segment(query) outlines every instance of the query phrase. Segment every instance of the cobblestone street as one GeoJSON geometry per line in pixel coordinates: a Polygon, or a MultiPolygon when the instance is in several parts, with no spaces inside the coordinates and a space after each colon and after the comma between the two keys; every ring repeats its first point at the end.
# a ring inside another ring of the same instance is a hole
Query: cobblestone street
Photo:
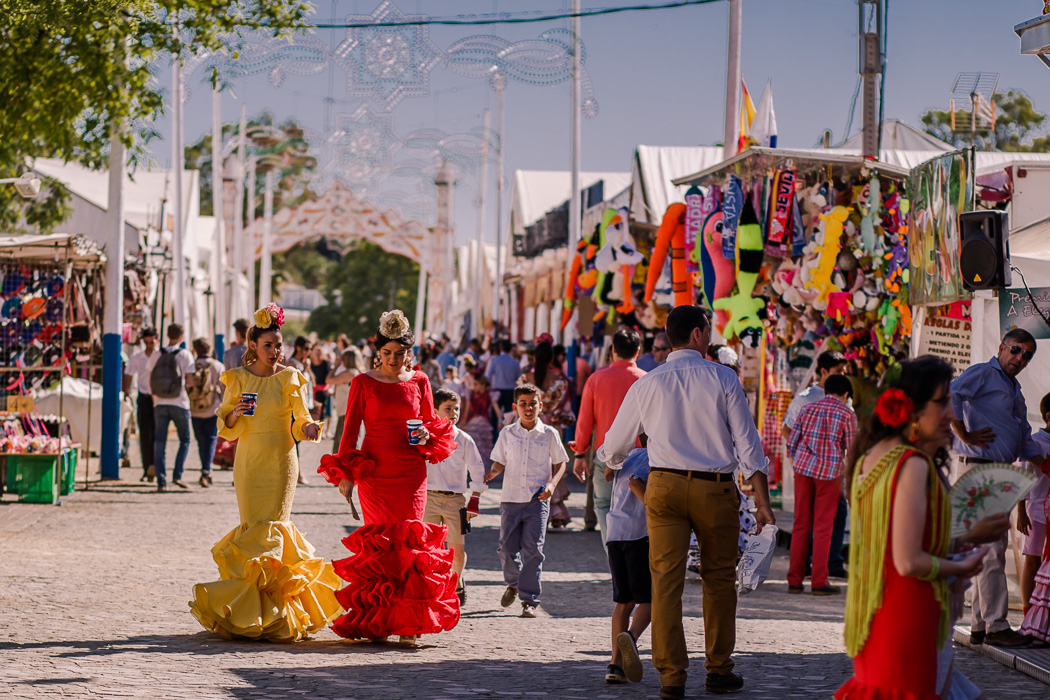
{"type": "MultiPolygon", "coordinates": [[[[656,698],[659,678],[648,662],[641,685],[608,686],[602,681],[608,653],[611,591],[599,534],[581,531],[583,496],[574,482],[572,528],[548,534],[542,606],[538,619],[520,619],[516,605],[504,611],[497,602],[503,589],[496,552],[498,512],[495,492],[484,495],[482,515],[468,538],[467,601],[461,623],[450,633],[424,639],[426,647],[414,650],[343,641],[329,630],[295,645],[225,640],[202,631],[187,609],[192,584],[218,578],[209,547],[238,523],[230,472],[216,471],[214,488],[195,486],[198,467],[194,449],[188,465],[189,490],[155,494],[152,484],[139,484],[137,469],[123,471],[124,481],[74,493],[60,507],[19,505],[8,495],[0,506],[0,659],[4,672],[3,698],[112,698],[458,698],[463,697],[656,698]]],[[[757,592],[740,600],[736,668],[746,677],[746,697],[828,698],[847,677],[851,666],[841,644],[843,597],[818,598],[786,595],[786,552],[780,551],[769,581],[757,592]]],[[[323,448],[303,444],[304,471],[311,484],[297,491],[292,519],[323,557],[345,557],[340,540],[355,524],[338,493],[313,472],[323,448]]],[[[1050,694],[1047,686],[960,647],[957,664],[992,698],[1041,699],[1050,694]]],[[[700,588],[692,573],[686,589],[686,626],[691,655],[690,696],[704,696],[700,588]]],[[[648,660],[648,633],[641,642],[648,660]]]]}

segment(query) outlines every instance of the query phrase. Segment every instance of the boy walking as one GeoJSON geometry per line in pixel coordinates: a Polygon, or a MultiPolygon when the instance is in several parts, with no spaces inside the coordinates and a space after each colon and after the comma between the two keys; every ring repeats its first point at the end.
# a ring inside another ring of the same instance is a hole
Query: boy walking
{"type": "Polygon", "coordinates": [[[794,594],[802,593],[809,538],[813,534],[813,549],[811,591],[816,596],[839,594],[841,590],[828,582],[828,559],[837,507],[843,491],[844,460],[855,435],[857,424],[855,414],[846,405],[853,393],[851,381],[843,375],[831,375],[825,380],[823,398],[803,408],[790,435],[787,450],[792,459],[795,476],[795,519],[792,538],[788,576],[788,592],[794,594]]]}
{"type": "Polygon", "coordinates": [[[557,429],[543,423],[540,419],[540,389],[531,383],[515,387],[513,394],[514,410],[520,420],[503,428],[491,453],[492,467],[485,480],[489,481],[505,471],[500,509],[501,519],[499,552],[507,588],[501,599],[501,605],[508,608],[518,596],[522,604],[522,617],[533,618],[540,599],[544,540],[549,510],[549,500],[564,473],[568,457],[557,429]]]}
{"type": "Polygon", "coordinates": [[[466,519],[470,520],[478,514],[480,493],[488,488],[484,483],[484,464],[473,438],[457,427],[460,410],[460,396],[452,390],[442,388],[434,391],[433,398],[437,414],[452,423],[456,450],[445,460],[436,464],[427,464],[427,498],[424,516],[424,522],[446,525],[448,529],[447,546],[454,551],[453,567],[457,575],[457,592],[461,605],[467,602],[463,575],[466,559],[464,530],[461,512],[466,509],[466,519]],[[471,496],[468,504],[465,494],[469,489],[471,496]]]}
{"type": "Polygon", "coordinates": [[[642,679],[643,669],[637,650],[637,640],[649,625],[651,618],[651,575],[649,565],[649,541],[645,505],[645,490],[650,468],[647,449],[637,448],[631,452],[613,478],[609,512],[607,516],[607,546],[615,606],[611,621],[612,635],[612,658],[605,677],[606,683],[617,684],[628,681],[638,682],[642,679]]]}

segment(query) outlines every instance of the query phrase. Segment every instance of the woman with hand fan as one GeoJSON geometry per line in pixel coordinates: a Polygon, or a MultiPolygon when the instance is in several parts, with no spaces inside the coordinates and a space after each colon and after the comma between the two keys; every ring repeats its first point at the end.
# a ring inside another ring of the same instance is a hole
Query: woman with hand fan
{"type": "Polygon", "coordinates": [[[973,685],[950,672],[950,628],[961,596],[953,596],[949,579],[960,581],[979,573],[986,548],[971,549],[959,559],[948,556],[953,549],[964,550],[1002,535],[1009,526],[1008,515],[983,518],[967,533],[953,542],[950,535],[951,512],[945,475],[953,416],[950,400],[951,365],[932,355],[902,362],[898,376],[884,378],[886,388],[878,400],[874,413],[863,423],[847,461],[847,481],[851,493],[852,522],[845,632],[847,652],[854,660],[854,675],[834,696],[840,700],[883,697],[936,699],[948,678],[954,683],[973,685]],[[939,651],[947,645],[948,657],[939,665],[939,651]]]}

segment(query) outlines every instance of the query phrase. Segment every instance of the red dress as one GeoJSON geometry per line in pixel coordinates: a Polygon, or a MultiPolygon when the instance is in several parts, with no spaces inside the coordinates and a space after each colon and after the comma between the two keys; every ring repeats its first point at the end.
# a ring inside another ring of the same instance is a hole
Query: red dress
{"type": "MultiPolygon", "coordinates": [[[[883,560],[883,590],[881,604],[871,619],[870,630],[861,652],[853,658],[854,674],[835,694],[836,700],[936,700],[938,635],[943,611],[930,581],[899,575],[892,560],[892,537],[888,535],[883,560]]],[[[923,551],[931,551],[934,523],[932,489],[941,487],[933,476],[927,498],[927,511],[922,542],[923,551]]],[[[850,585],[864,585],[861,571],[852,571],[850,585]]],[[[914,451],[906,451],[899,457],[898,466],[903,463],[914,451]]],[[[893,504],[891,500],[889,520],[892,524],[893,504]]],[[[897,496],[894,486],[893,499],[897,496]]]]}
{"type": "Polygon", "coordinates": [[[422,522],[426,500],[426,460],[436,463],[447,458],[455,449],[452,424],[436,416],[428,376],[418,371],[405,382],[384,383],[366,374],[356,375],[350,385],[344,428],[338,454],[324,456],[318,471],[333,485],[345,478],[357,484],[365,524],[342,540],[353,555],[333,563],[336,573],[348,583],[335,595],[347,612],[334,623],[333,631],[346,638],[378,638],[393,635],[412,636],[452,629],[460,618],[452,551],[445,549],[446,526],[422,522]],[[405,421],[420,418],[431,435],[426,445],[409,445],[405,421]],[[366,431],[360,450],[355,448],[362,421],[366,431]]]}

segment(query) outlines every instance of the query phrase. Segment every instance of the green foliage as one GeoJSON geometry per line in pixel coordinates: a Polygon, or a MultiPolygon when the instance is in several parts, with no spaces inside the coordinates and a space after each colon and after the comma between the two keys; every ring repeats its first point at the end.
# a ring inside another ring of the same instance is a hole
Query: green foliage
{"type": "MultiPolygon", "coordinates": [[[[132,166],[144,160],[146,143],[156,135],[151,125],[163,111],[163,96],[155,73],[164,74],[165,54],[184,54],[224,49],[245,30],[263,29],[282,36],[303,26],[310,4],[301,0],[87,0],[0,0],[0,169],[0,177],[13,177],[26,169],[33,157],[51,157],[76,162],[97,170],[107,166],[111,124],[117,121],[138,126],[121,133],[132,166]]],[[[39,206],[6,196],[0,196],[0,225],[23,216],[47,231],[62,222],[66,196],[61,189],[53,189],[48,201],[39,206]]]]}
{"type": "Polygon", "coordinates": [[[342,264],[334,265],[328,274],[325,292],[328,304],[315,310],[307,323],[307,330],[318,333],[321,338],[333,338],[344,332],[353,340],[374,336],[380,315],[391,308],[391,296],[394,308],[401,308],[411,320],[416,303],[419,266],[405,257],[387,252],[367,241],[361,241],[347,248],[342,264]]]}
{"type": "Polygon", "coordinates": [[[273,266],[276,289],[281,281],[303,286],[308,289],[316,289],[325,290],[332,273],[340,264],[319,254],[314,245],[308,244],[298,245],[287,251],[273,255],[273,266]]]}
{"type": "MultiPolygon", "coordinates": [[[[976,144],[979,150],[1015,152],[1045,152],[1050,150],[1050,136],[1037,134],[1047,122],[1047,117],[1036,110],[1029,97],[1022,92],[1009,89],[1005,94],[995,93],[994,98],[996,110],[996,121],[994,130],[978,130],[976,144]]],[[[951,111],[929,110],[923,114],[921,118],[926,132],[957,147],[965,147],[970,145],[969,129],[953,132],[951,126],[951,111]]],[[[955,116],[957,128],[968,125],[970,120],[970,110],[956,110],[955,116]]]]}

